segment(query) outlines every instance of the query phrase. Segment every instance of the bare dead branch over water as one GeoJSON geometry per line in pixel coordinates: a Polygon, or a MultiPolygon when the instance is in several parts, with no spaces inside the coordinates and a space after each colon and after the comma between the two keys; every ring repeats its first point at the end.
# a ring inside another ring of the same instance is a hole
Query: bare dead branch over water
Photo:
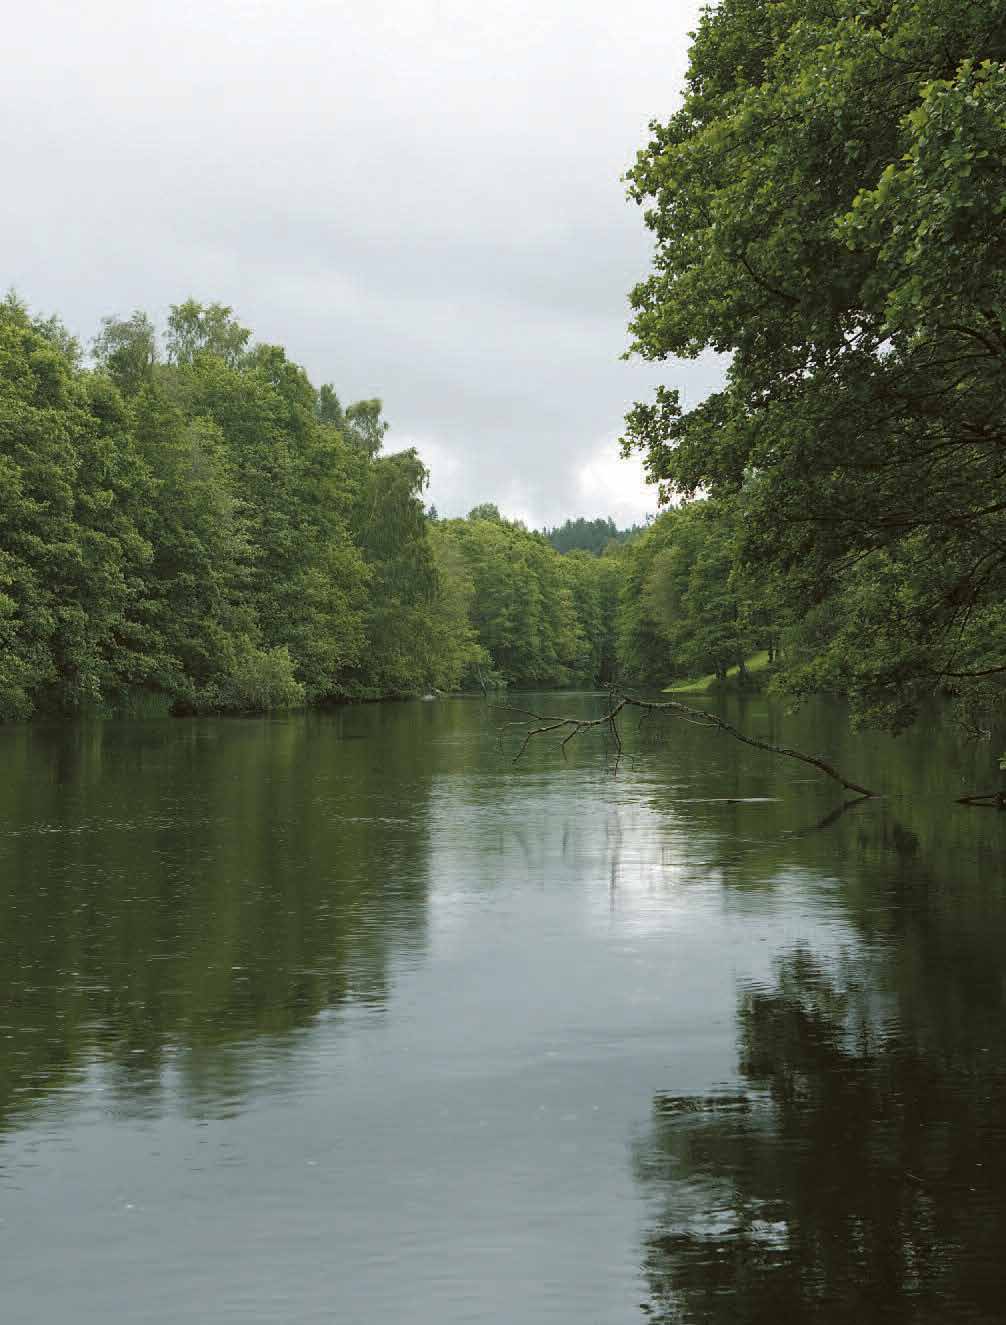
{"type": "Polygon", "coordinates": [[[743,743],[769,753],[794,759],[816,768],[846,789],[865,797],[873,797],[879,794],[847,778],[830,763],[822,757],[761,740],[746,734],[732,724],[714,714],[675,700],[659,701],[643,700],[624,693],[612,691],[608,710],[595,720],[542,714],[508,705],[496,706],[505,711],[520,714],[520,718],[504,723],[498,730],[501,746],[505,736],[514,729],[523,731],[523,740],[512,762],[519,762],[533,738],[561,732],[560,748],[565,758],[567,745],[576,737],[591,730],[604,729],[612,736],[616,750],[615,771],[624,752],[618,724],[618,717],[629,708],[641,710],[644,717],[654,715],[676,718],[726,734],[743,743]],[[532,727],[532,721],[541,725],[532,727]]]}
{"type": "Polygon", "coordinates": [[[500,710],[524,714],[524,720],[516,720],[503,724],[497,731],[501,742],[511,728],[521,728],[524,732],[524,738],[512,762],[518,762],[532,739],[537,736],[567,729],[560,742],[560,748],[564,758],[566,757],[566,746],[573,738],[588,730],[606,726],[614,741],[616,750],[616,770],[622,754],[623,748],[616,720],[618,716],[630,701],[626,698],[615,698],[614,706],[600,718],[591,720],[543,715],[508,705],[497,705],[500,710]],[[529,727],[528,719],[544,724],[534,728],[529,727]]]}
{"type": "Polygon", "coordinates": [[[957,798],[956,803],[964,805],[992,808],[1000,810],[1006,810],[1006,792],[1000,791],[970,794],[957,798]]]}

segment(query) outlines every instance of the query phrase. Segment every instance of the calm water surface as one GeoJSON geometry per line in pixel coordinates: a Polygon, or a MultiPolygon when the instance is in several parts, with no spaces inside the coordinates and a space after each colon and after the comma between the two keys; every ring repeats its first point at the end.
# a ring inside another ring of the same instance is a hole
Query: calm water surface
{"type": "MultiPolygon", "coordinates": [[[[888,796],[842,811],[842,793],[808,771],[683,724],[626,732],[631,755],[613,778],[601,739],[575,744],[567,764],[542,744],[515,767],[497,749],[494,717],[480,700],[365,707],[271,721],[198,721],[0,729],[0,1316],[6,1325],[202,1322],[518,1323],[1000,1321],[1006,1233],[1006,815],[955,807],[953,797],[983,781],[989,751],[923,733],[895,742],[846,736],[842,713],[822,707],[788,718],[758,700],[729,711],[747,729],[825,752],[888,796]]],[[[541,697],[551,711],[599,713],[599,698],[541,697]]]]}

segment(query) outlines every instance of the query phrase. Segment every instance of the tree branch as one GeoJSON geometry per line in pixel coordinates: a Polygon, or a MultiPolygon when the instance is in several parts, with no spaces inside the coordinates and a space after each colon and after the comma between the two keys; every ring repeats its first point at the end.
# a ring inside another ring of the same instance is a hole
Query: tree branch
{"type": "Polygon", "coordinates": [[[977,678],[990,676],[1006,672],[1006,665],[1000,665],[981,670],[956,672],[941,669],[933,674],[939,677],[959,679],[977,678]]]}
{"type": "MultiPolygon", "coordinates": [[[[564,757],[566,744],[583,731],[608,724],[614,739],[617,751],[616,768],[623,749],[615,719],[629,701],[622,699],[607,713],[600,718],[593,720],[547,716],[505,705],[495,706],[504,711],[522,713],[526,717],[546,724],[527,731],[520,747],[512,762],[517,763],[526,750],[532,738],[568,727],[572,729],[561,740],[560,749],[564,757]]],[[[501,742],[508,729],[515,727],[525,728],[528,723],[518,720],[503,724],[497,731],[501,742]]]]}
{"type": "Polygon", "coordinates": [[[978,806],[1006,810],[1006,793],[1001,791],[987,793],[971,794],[957,798],[956,803],[971,806],[978,806]]]}
{"type": "MultiPolygon", "coordinates": [[[[523,742],[513,760],[514,764],[523,756],[532,738],[569,727],[559,744],[563,754],[570,741],[584,732],[602,727],[608,727],[616,744],[616,770],[623,748],[617,724],[618,715],[629,707],[643,710],[645,714],[660,714],[684,719],[698,725],[723,732],[743,743],[770,753],[794,759],[814,767],[846,789],[865,797],[875,797],[877,793],[847,778],[825,759],[790,748],[763,741],[745,734],[732,724],[714,714],[674,700],[662,701],[648,701],[612,691],[609,710],[599,718],[590,719],[550,716],[499,706],[513,712],[522,712],[525,716],[544,725],[526,730],[523,742]]],[[[511,721],[498,729],[501,742],[506,731],[514,727],[527,728],[527,721],[511,721]]]]}

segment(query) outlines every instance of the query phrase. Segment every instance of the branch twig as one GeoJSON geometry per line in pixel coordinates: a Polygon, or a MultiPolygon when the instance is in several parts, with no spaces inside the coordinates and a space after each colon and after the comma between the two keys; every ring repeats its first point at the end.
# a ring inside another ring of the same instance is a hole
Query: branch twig
{"type": "MultiPolygon", "coordinates": [[[[644,715],[657,714],[681,718],[696,724],[723,732],[743,743],[770,753],[794,759],[814,767],[846,789],[865,797],[875,797],[877,793],[847,778],[824,758],[748,736],[732,724],[714,714],[674,700],[662,701],[648,701],[612,691],[609,710],[597,719],[585,719],[543,715],[529,711],[500,706],[544,725],[525,731],[524,739],[512,762],[517,763],[534,737],[569,728],[559,744],[565,758],[566,747],[575,737],[589,730],[605,727],[611,732],[617,752],[616,770],[623,751],[617,720],[620,713],[630,707],[644,710],[644,715]]],[[[527,721],[511,721],[499,729],[500,739],[507,730],[514,727],[527,728],[527,721]]]]}
{"type": "Polygon", "coordinates": [[[998,791],[994,792],[968,795],[957,798],[956,803],[964,805],[994,808],[1000,810],[1006,810],[1006,792],[998,791]]]}

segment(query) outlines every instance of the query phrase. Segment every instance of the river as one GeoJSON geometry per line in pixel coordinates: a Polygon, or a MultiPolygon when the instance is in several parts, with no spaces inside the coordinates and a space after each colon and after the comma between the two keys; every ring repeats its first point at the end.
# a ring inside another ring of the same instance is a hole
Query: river
{"type": "MultiPolygon", "coordinates": [[[[952,803],[982,782],[989,751],[933,729],[894,739],[850,736],[841,710],[821,704],[792,717],[758,698],[722,710],[751,733],[822,753],[885,796],[842,809],[848,795],[811,770],[682,722],[625,724],[626,755],[616,775],[601,734],[574,741],[567,762],[544,737],[516,765],[499,749],[496,715],[480,699],[379,705],[271,719],[104,723],[0,728],[0,1315],[6,1325],[173,1325],[177,1322],[516,1323],[998,1321],[1006,1222],[1006,815],[952,803]]],[[[546,712],[599,714],[597,696],[519,697],[546,712]]]]}

